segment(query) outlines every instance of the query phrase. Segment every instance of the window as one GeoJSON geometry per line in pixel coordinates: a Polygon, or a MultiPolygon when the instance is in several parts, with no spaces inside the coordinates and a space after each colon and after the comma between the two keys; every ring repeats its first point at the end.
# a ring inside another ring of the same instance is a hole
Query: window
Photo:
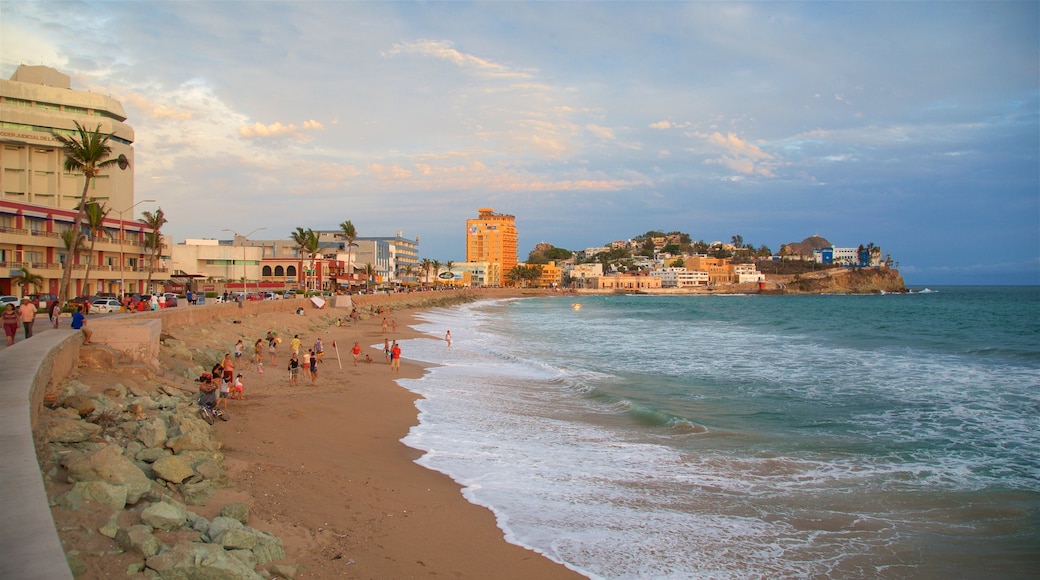
{"type": "Polygon", "coordinates": [[[286,273],[285,275],[289,277],[295,277],[297,273],[296,271],[296,267],[294,266],[288,266],[286,269],[286,273]]]}
{"type": "Polygon", "coordinates": [[[283,266],[279,265],[277,266],[276,266],[274,271],[274,275],[277,276],[281,277],[285,275],[285,272],[283,266]]]}
{"type": "Polygon", "coordinates": [[[262,271],[262,276],[268,277],[272,275],[271,267],[269,265],[267,266],[263,266],[262,271]]]}

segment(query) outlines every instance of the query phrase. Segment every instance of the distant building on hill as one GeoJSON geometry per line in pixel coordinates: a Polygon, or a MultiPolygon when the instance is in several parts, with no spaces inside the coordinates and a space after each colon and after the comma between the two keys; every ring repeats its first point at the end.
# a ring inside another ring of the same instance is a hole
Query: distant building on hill
{"type": "Polygon", "coordinates": [[[517,244],[518,237],[514,216],[495,213],[492,208],[479,208],[477,218],[466,220],[466,263],[485,262],[494,266],[485,270],[485,284],[489,286],[499,286],[504,284],[503,278],[518,264],[517,244]]]}

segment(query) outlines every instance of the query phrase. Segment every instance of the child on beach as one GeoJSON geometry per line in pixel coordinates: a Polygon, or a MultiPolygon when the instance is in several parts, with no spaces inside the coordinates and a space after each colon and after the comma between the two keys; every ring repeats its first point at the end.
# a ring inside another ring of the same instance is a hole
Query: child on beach
{"type": "Polygon", "coordinates": [[[263,360],[262,349],[262,339],[258,338],[254,345],[254,363],[258,364],[262,364],[263,360]]]}
{"type": "Polygon", "coordinates": [[[220,380],[219,393],[219,398],[214,408],[223,407],[226,411],[227,407],[227,402],[230,395],[230,384],[226,376],[220,380]]]}
{"type": "Polygon", "coordinates": [[[316,357],[318,362],[323,362],[323,358],[324,352],[323,343],[320,337],[316,339],[313,350],[313,355],[311,356],[316,357]]]}
{"type": "Polygon", "coordinates": [[[240,338],[235,345],[234,354],[235,360],[237,361],[241,358],[243,354],[244,346],[243,342],[240,338]]]}
{"type": "Polygon", "coordinates": [[[240,400],[244,400],[244,386],[242,380],[243,375],[239,373],[236,378],[234,389],[231,397],[240,400]]]}
{"type": "Polygon", "coordinates": [[[312,355],[312,351],[304,351],[300,365],[305,373],[309,375],[310,371],[310,364],[312,355]]]}

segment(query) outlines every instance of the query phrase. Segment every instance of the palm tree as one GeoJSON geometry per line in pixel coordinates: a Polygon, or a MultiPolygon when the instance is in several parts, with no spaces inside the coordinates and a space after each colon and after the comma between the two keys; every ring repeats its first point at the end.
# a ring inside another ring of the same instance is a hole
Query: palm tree
{"type": "Polygon", "coordinates": [[[433,266],[433,262],[427,258],[423,258],[420,264],[420,268],[424,273],[423,279],[425,283],[429,283],[429,274],[430,270],[433,266]]]}
{"type": "Polygon", "coordinates": [[[411,278],[414,270],[415,268],[413,264],[407,264],[405,267],[404,271],[405,275],[407,278],[411,278]]]}
{"type": "Polygon", "coordinates": [[[36,289],[41,289],[44,281],[42,276],[31,272],[27,266],[23,266],[19,273],[12,276],[11,279],[12,284],[22,286],[22,296],[25,296],[29,294],[28,290],[30,286],[36,289]]]}
{"type": "MultiPolygon", "coordinates": [[[[125,157],[111,158],[111,147],[107,144],[112,134],[101,133],[100,123],[93,131],[89,131],[77,122],[75,124],[79,139],[54,132],[54,137],[62,143],[65,157],[64,168],[66,173],[81,172],[84,176],[84,184],[73,229],[77,238],[82,237],[81,226],[86,208],[87,194],[92,180],[109,166],[126,163],[125,157]]],[[[59,288],[59,299],[64,302],[67,298],[73,265],[72,253],[64,265],[63,273],[59,288]]],[[[79,246],[77,240],[71,240],[68,247],[75,248],[79,246]]]]}
{"type": "Polygon", "coordinates": [[[143,211],[143,217],[137,221],[147,226],[151,231],[146,236],[145,245],[152,251],[152,259],[149,268],[149,272],[146,286],[151,292],[151,282],[154,270],[156,265],[159,261],[163,247],[162,237],[160,231],[162,226],[168,223],[160,206],[155,212],[143,211]]]}
{"type": "MultiPolygon", "coordinates": [[[[311,261],[310,271],[313,273],[315,258],[318,253],[320,245],[318,233],[309,228],[305,230],[301,227],[297,227],[295,232],[291,232],[290,236],[300,252],[308,255],[311,261]]],[[[308,278],[305,284],[305,291],[308,284],[309,286],[309,278],[310,274],[308,274],[308,278]]]]}
{"type": "Polygon", "coordinates": [[[103,222],[111,211],[104,204],[92,199],[88,204],[85,212],[91,241],[90,242],[86,272],[84,276],[84,294],[90,294],[89,289],[89,280],[90,270],[94,257],[94,249],[97,238],[101,236],[104,232],[103,222]]]}
{"type": "Polygon", "coordinates": [[[445,269],[446,267],[446,272],[451,273],[454,266],[454,261],[450,260],[446,262],[445,269]]]}
{"type": "MultiPolygon", "coordinates": [[[[69,229],[62,232],[61,236],[66,252],[65,263],[66,265],[73,262],[76,256],[80,254],[85,248],[84,240],[77,229],[69,229]]],[[[58,298],[64,305],[66,301],[62,294],[59,293],[58,298]]]]}
{"type": "Polygon", "coordinates": [[[368,286],[370,287],[375,285],[375,281],[374,278],[376,273],[376,269],[372,263],[366,263],[364,269],[368,286]]]}
{"type": "Polygon", "coordinates": [[[439,260],[434,260],[431,262],[431,266],[434,272],[434,280],[433,280],[435,287],[439,283],[438,278],[442,264],[439,260]]]}
{"type": "Polygon", "coordinates": [[[346,245],[348,252],[348,260],[347,269],[350,275],[351,279],[353,279],[352,257],[351,248],[355,246],[354,241],[357,237],[357,232],[355,227],[349,219],[340,224],[342,235],[346,241],[346,245]]]}

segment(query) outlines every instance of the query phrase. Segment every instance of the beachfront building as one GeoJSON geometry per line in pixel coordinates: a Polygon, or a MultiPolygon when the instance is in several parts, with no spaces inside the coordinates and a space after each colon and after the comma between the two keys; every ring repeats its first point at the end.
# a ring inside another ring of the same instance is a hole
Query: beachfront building
{"type": "Polygon", "coordinates": [[[588,288],[587,281],[591,278],[598,277],[603,275],[603,263],[595,262],[597,263],[588,263],[576,264],[572,263],[565,265],[562,269],[563,280],[571,287],[577,289],[588,288]]]}
{"type": "Polygon", "coordinates": [[[551,261],[547,264],[543,264],[537,265],[540,267],[541,273],[539,280],[535,283],[535,287],[550,288],[555,288],[560,286],[562,282],[562,267],[557,265],[556,261],[551,261]]]}
{"type": "Polygon", "coordinates": [[[173,277],[188,277],[207,280],[244,280],[256,283],[262,278],[262,269],[263,247],[249,245],[245,239],[240,237],[233,240],[199,239],[187,239],[182,243],[174,245],[170,250],[171,258],[170,263],[173,277]]]}
{"type": "Polygon", "coordinates": [[[87,198],[95,200],[109,213],[94,236],[87,230],[86,250],[74,254],[70,296],[104,292],[121,293],[158,291],[168,279],[168,241],[156,259],[144,243],[151,231],[136,220],[134,199],[134,133],[119,102],[107,95],[72,89],[70,77],[50,67],[21,65],[8,80],[0,80],[0,234],[0,292],[20,294],[22,288],[11,285],[11,277],[25,270],[44,278],[37,292],[57,294],[67,253],[61,235],[73,228],[85,178],[81,173],[65,173],[63,149],[55,134],[79,136],[74,123],[110,134],[111,157],[120,161],[91,180],[87,198]],[[145,288],[150,275],[153,288],[145,288]]]}
{"type": "Polygon", "coordinates": [[[377,242],[386,246],[387,252],[386,280],[391,283],[407,282],[416,282],[419,269],[419,236],[414,239],[403,238],[403,231],[398,231],[396,236],[378,237],[358,237],[354,243],[377,242]]]}
{"type": "Polygon", "coordinates": [[[700,255],[688,257],[685,261],[685,266],[687,270],[695,271],[708,272],[708,285],[718,285],[735,283],[736,279],[728,259],[714,258],[700,255]]]}
{"type": "Polygon", "coordinates": [[[700,286],[707,286],[709,281],[709,274],[705,271],[695,271],[680,267],[669,267],[650,271],[649,275],[661,278],[662,284],[662,288],[684,288],[700,286]]]}
{"type": "Polygon", "coordinates": [[[493,208],[479,208],[477,218],[466,220],[466,262],[488,262],[496,267],[487,269],[485,283],[489,286],[501,286],[504,282],[502,276],[512,270],[518,263],[517,250],[518,238],[514,216],[495,213],[493,208]]]}
{"type": "Polygon", "coordinates": [[[731,264],[736,283],[742,283],[763,282],[765,279],[765,275],[757,270],[756,264],[752,263],[748,263],[744,264],[731,264]]]}
{"type": "Polygon", "coordinates": [[[589,278],[586,282],[586,289],[595,290],[631,291],[650,290],[662,288],[662,281],[660,277],[626,273],[619,273],[615,274],[589,278]]]}

